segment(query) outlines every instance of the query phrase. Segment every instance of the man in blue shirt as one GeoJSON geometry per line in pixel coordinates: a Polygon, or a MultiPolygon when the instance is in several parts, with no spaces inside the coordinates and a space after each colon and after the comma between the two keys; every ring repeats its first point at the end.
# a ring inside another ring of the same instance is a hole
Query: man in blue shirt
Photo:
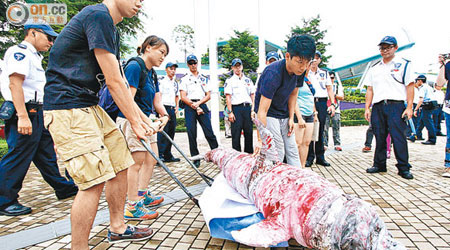
{"type": "MultiPolygon", "coordinates": [[[[307,35],[293,36],[288,42],[287,47],[286,59],[275,62],[266,67],[260,78],[255,97],[255,112],[257,112],[257,117],[271,132],[277,148],[279,160],[282,162],[285,155],[288,164],[301,167],[298,151],[295,139],[292,133],[294,126],[294,113],[298,91],[298,87],[302,86],[306,69],[314,55],[316,48],[314,39],[307,35]]],[[[261,140],[258,135],[258,145],[255,149],[255,153],[259,152],[261,140]]]]}
{"type": "Polygon", "coordinates": [[[428,81],[424,75],[419,75],[415,80],[415,86],[419,91],[419,101],[417,105],[414,110],[414,115],[415,117],[421,108],[420,116],[418,120],[418,124],[416,124],[416,132],[418,138],[422,138],[422,131],[425,126],[428,132],[428,140],[421,144],[428,145],[436,145],[436,134],[434,124],[432,119],[432,115],[434,108],[435,110],[435,105],[433,105],[433,101],[437,107],[437,102],[433,100],[433,89],[426,83],[428,81]]]}
{"type": "Polygon", "coordinates": [[[127,168],[134,163],[124,138],[111,118],[98,104],[97,94],[101,87],[106,84],[117,106],[130,122],[133,130],[139,139],[144,139],[155,131],[150,125],[151,121],[139,108],[133,99],[120,66],[119,43],[119,35],[115,26],[125,17],[129,18],[137,14],[141,6],[141,1],[106,0],[100,4],[86,7],[75,16],[71,20],[61,32],[50,53],[48,69],[46,73],[47,81],[44,91],[44,125],[50,132],[55,143],[58,155],[80,189],[72,205],[71,216],[72,249],[88,249],[89,234],[96,214],[100,197],[105,185],[106,199],[109,205],[110,223],[107,239],[111,242],[149,239],[153,233],[152,228],[139,228],[124,224],[124,209],[127,187],[127,168]]]}

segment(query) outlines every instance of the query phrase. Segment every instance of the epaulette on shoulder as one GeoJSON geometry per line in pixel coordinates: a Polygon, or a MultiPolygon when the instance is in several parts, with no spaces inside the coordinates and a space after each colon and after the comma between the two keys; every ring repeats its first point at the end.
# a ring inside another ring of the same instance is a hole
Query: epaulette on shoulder
{"type": "Polygon", "coordinates": [[[206,75],[202,74],[200,74],[201,77],[208,78],[206,75]]]}
{"type": "Polygon", "coordinates": [[[162,80],[166,77],[164,76],[160,76],[159,75],[158,80],[162,80]]]}
{"type": "Polygon", "coordinates": [[[187,73],[186,73],[180,77],[180,79],[185,77],[189,74],[187,73]]]}
{"type": "Polygon", "coordinates": [[[23,44],[19,44],[16,46],[22,49],[27,49],[27,45],[23,44]]]}
{"type": "Polygon", "coordinates": [[[407,62],[411,62],[409,59],[403,58],[401,58],[407,62]]]}
{"type": "Polygon", "coordinates": [[[372,65],[370,66],[373,67],[380,63],[382,61],[380,60],[379,60],[372,65]]]}

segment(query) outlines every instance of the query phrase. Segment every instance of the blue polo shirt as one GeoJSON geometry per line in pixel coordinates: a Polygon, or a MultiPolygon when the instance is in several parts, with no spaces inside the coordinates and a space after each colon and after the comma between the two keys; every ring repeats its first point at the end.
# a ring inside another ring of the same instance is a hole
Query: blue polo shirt
{"type": "Polygon", "coordinates": [[[271,104],[268,111],[267,116],[279,119],[289,118],[288,100],[291,93],[296,87],[302,87],[305,73],[299,76],[294,74],[290,75],[286,69],[286,62],[284,58],[267,66],[260,77],[255,97],[255,112],[258,111],[261,95],[272,100],[271,104]]]}
{"type": "MultiPolygon", "coordinates": [[[[130,86],[137,89],[134,99],[137,104],[144,114],[149,115],[155,112],[153,103],[155,95],[159,90],[159,84],[157,81],[155,82],[150,71],[147,76],[145,83],[142,88],[139,85],[140,76],[141,72],[141,68],[136,61],[131,61],[125,69],[125,76],[130,86]]],[[[119,112],[118,116],[124,118],[125,118],[122,112],[119,112]]]]}
{"type": "Polygon", "coordinates": [[[119,61],[119,35],[107,8],[103,3],[86,7],[73,17],[60,33],[53,46],[50,52],[48,68],[46,74],[47,82],[44,89],[44,110],[51,110],[81,108],[99,104],[97,94],[101,86],[97,78],[103,78],[102,72],[95,57],[94,50],[96,48],[106,50],[115,55],[119,61]]]}

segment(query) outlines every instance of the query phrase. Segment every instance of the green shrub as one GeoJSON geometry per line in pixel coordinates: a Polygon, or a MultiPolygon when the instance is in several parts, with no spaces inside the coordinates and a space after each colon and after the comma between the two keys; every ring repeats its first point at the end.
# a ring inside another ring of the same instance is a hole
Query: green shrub
{"type": "Polygon", "coordinates": [[[341,121],[361,120],[365,120],[364,114],[365,112],[364,108],[357,108],[359,109],[354,109],[342,110],[341,113],[341,121]]]}
{"type": "Polygon", "coordinates": [[[366,121],[368,120],[341,120],[341,126],[357,126],[368,125],[370,124],[366,121]]]}
{"type": "Polygon", "coordinates": [[[8,151],[8,146],[6,140],[2,139],[0,139],[0,158],[2,158],[8,151]]]}

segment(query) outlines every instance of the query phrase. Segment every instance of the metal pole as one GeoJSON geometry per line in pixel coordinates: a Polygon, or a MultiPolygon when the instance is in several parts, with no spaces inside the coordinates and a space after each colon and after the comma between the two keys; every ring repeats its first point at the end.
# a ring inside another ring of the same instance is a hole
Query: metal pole
{"type": "Polygon", "coordinates": [[[198,200],[190,193],[187,189],[179,180],[170,170],[161,160],[151,149],[149,145],[142,139],[140,139],[141,142],[148,152],[156,159],[159,164],[169,175],[180,187],[193,202],[198,206],[199,206],[198,200]]]}
{"type": "Polygon", "coordinates": [[[261,73],[265,67],[265,57],[266,53],[265,48],[265,38],[263,34],[263,19],[264,21],[263,14],[263,0],[258,0],[258,37],[259,51],[258,49],[259,57],[259,63],[258,72],[261,73]]]}
{"type": "Polygon", "coordinates": [[[172,144],[187,161],[191,166],[202,178],[210,187],[213,184],[209,181],[213,181],[213,179],[205,175],[198,170],[198,169],[192,162],[184,153],[172,139],[165,131],[161,131],[160,133],[164,135],[172,144]]]}

